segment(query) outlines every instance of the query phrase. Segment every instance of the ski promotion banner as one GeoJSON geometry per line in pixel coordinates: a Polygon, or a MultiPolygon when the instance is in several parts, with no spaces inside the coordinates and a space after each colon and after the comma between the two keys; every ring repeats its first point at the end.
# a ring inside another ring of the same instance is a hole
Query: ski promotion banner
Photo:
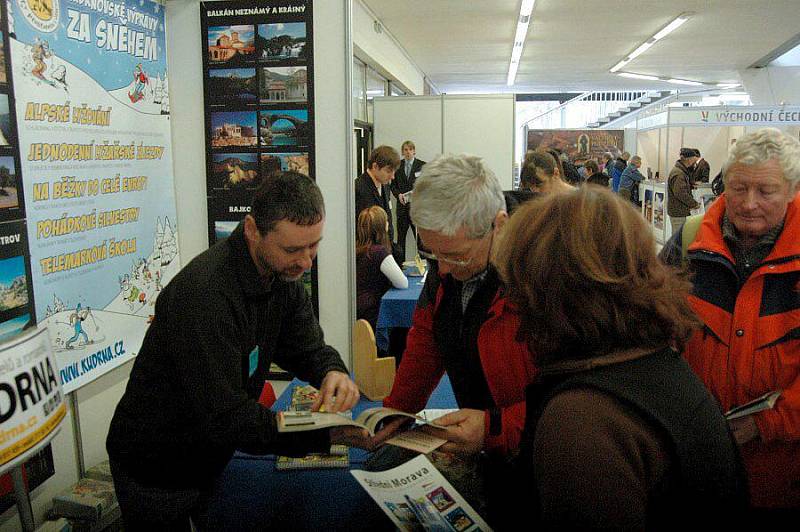
{"type": "Polygon", "coordinates": [[[66,406],[59,382],[50,343],[45,329],[30,329],[27,333],[16,338],[0,347],[0,433],[0,471],[5,471],[20,464],[31,455],[37,452],[54,437],[66,413],[66,406]]]}
{"type": "Polygon", "coordinates": [[[171,149],[164,16],[163,6],[150,0],[125,1],[99,0],[10,0],[7,24],[9,39],[34,302],[37,323],[48,328],[64,392],[68,393],[135,356],[154,311],[154,302],[160,290],[179,269],[171,149]]]}

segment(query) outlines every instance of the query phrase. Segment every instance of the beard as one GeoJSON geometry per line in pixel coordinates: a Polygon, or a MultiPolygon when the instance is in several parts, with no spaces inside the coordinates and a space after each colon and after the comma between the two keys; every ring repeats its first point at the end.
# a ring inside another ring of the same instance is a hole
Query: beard
{"type": "Polygon", "coordinates": [[[264,253],[257,253],[257,258],[260,266],[265,273],[263,278],[267,279],[276,277],[282,281],[287,282],[291,282],[300,280],[305,272],[305,269],[299,267],[290,265],[279,269],[273,264],[269,260],[264,253]]]}

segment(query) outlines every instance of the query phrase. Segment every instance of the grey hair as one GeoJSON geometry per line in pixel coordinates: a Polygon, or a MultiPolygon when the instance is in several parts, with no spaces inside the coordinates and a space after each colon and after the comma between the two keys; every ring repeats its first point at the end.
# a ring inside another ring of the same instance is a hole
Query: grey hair
{"type": "Polygon", "coordinates": [[[730,150],[728,158],[723,167],[723,181],[727,183],[727,177],[730,166],[736,163],[747,165],[759,165],[773,159],[778,161],[783,172],[784,179],[791,185],[797,185],[800,180],[800,141],[775,128],[764,128],[739,138],[730,150]]]}
{"type": "Polygon", "coordinates": [[[641,157],[637,155],[635,155],[630,158],[629,162],[640,162],[641,164],[642,160],[641,157]]]}
{"type": "Polygon", "coordinates": [[[480,157],[466,154],[456,155],[447,154],[438,157],[423,167],[421,175],[415,182],[411,204],[410,215],[413,222],[418,228],[436,232],[446,236],[453,236],[463,225],[467,238],[480,238],[489,232],[499,211],[505,211],[505,201],[501,186],[497,178],[480,157]]]}

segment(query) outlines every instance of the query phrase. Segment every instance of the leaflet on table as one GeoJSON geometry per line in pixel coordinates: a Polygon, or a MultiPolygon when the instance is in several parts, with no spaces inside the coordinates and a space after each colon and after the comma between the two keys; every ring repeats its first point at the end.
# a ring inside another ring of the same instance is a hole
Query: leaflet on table
{"type": "Polygon", "coordinates": [[[399,529],[404,531],[429,530],[467,532],[487,531],[491,529],[487,524],[430,462],[426,457],[421,455],[400,466],[384,472],[373,472],[354,470],[350,472],[399,529]]]}

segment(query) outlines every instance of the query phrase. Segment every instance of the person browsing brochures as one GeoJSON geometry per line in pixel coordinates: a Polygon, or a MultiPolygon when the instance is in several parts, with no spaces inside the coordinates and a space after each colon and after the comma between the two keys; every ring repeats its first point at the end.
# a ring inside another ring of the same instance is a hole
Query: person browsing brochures
{"type": "Polygon", "coordinates": [[[360,444],[367,432],[333,429],[297,434],[278,434],[275,413],[256,402],[272,361],[321,389],[312,409],[336,412],[351,409],[358,401],[359,393],[338,353],[325,342],[301,278],[311,266],[321,240],[325,216],[323,198],[317,185],[307,176],[293,172],[283,172],[265,181],[256,193],[249,213],[229,236],[193,259],[164,288],[157,299],[154,317],[135,360],[126,389],[114,413],[107,439],[112,475],[126,530],[189,530],[189,517],[197,529],[207,529],[208,502],[216,481],[236,449],[253,454],[277,453],[298,456],[314,451],[326,452],[332,443],[360,444]],[[254,374],[249,377],[249,356],[258,347],[258,362],[254,374]]]}
{"type": "MultiPolygon", "coordinates": [[[[445,452],[469,455],[484,451],[500,477],[507,456],[517,448],[525,417],[524,388],[535,376],[535,369],[526,343],[516,340],[519,316],[504,298],[504,291],[490,258],[495,237],[508,218],[503,192],[498,179],[479,157],[471,155],[442,156],[428,163],[415,185],[410,214],[423,243],[430,252],[420,252],[430,266],[413,318],[406,345],[390,395],[384,401],[383,405],[409,412],[422,410],[444,373],[448,374],[460,410],[440,418],[438,422],[447,426],[445,452]]],[[[378,443],[398,430],[398,423],[391,424],[375,437],[378,443]]]]}

